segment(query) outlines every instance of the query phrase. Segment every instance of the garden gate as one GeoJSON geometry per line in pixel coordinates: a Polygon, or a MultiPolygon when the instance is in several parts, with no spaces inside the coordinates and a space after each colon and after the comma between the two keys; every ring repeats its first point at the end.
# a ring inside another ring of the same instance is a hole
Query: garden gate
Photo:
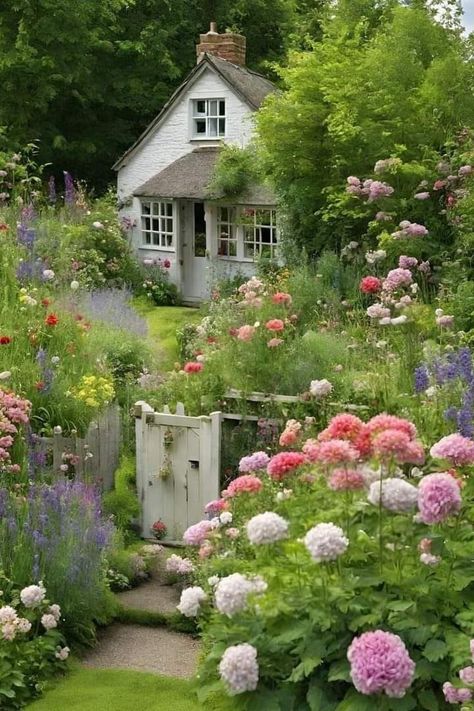
{"type": "Polygon", "coordinates": [[[221,413],[215,412],[208,416],[193,417],[185,415],[184,406],[178,402],[175,415],[165,408],[166,412],[156,412],[144,401],[135,404],[137,467],[137,490],[141,505],[141,533],[143,537],[150,537],[152,524],[160,518],[167,526],[169,540],[179,541],[186,528],[202,519],[205,505],[219,496],[221,413]]]}

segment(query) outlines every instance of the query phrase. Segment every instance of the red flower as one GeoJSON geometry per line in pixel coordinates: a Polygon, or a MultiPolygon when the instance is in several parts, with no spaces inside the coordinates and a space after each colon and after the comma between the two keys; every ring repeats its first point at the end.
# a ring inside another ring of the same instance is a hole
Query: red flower
{"type": "Polygon", "coordinates": [[[53,313],[49,313],[45,319],[45,324],[48,326],[55,326],[58,324],[59,320],[57,316],[53,313]]]}
{"type": "Polygon", "coordinates": [[[10,228],[9,227],[8,225],[4,223],[0,223],[0,231],[6,231],[10,228]]]}
{"type": "Polygon", "coordinates": [[[35,386],[36,390],[40,392],[44,390],[45,386],[45,385],[44,381],[37,381],[35,384],[35,386]]]}
{"type": "Polygon", "coordinates": [[[372,276],[365,276],[361,281],[359,287],[362,292],[366,294],[374,294],[379,292],[381,288],[382,284],[381,280],[379,278],[372,276]]]}
{"type": "Polygon", "coordinates": [[[207,339],[207,343],[209,344],[213,344],[217,343],[217,338],[212,336],[209,336],[207,339]]]}
{"type": "Polygon", "coordinates": [[[12,339],[11,337],[7,336],[1,336],[0,339],[0,345],[7,345],[11,343],[12,339]]]}
{"type": "Polygon", "coordinates": [[[279,332],[283,330],[284,330],[284,322],[280,319],[271,319],[265,324],[267,329],[271,331],[274,331],[279,332]]]}
{"type": "Polygon", "coordinates": [[[41,302],[42,305],[47,308],[51,304],[51,300],[47,298],[43,298],[41,302]]]}
{"type": "Polygon", "coordinates": [[[187,373],[195,373],[200,372],[203,368],[203,364],[199,362],[189,362],[184,365],[184,371],[187,373]]]}
{"type": "Polygon", "coordinates": [[[231,327],[228,332],[230,336],[234,337],[237,336],[238,330],[236,327],[231,327]]]}
{"type": "Polygon", "coordinates": [[[165,259],[162,264],[165,269],[169,269],[171,267],[171,263],[169,259],[165,259]]]}

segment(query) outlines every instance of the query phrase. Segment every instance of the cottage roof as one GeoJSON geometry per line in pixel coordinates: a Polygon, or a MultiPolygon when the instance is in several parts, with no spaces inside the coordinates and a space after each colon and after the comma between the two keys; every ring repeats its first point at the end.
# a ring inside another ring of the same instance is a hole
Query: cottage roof
{"type": "Polygon", "coordinates": [[[116,170],[120,169],[141,144],[146,137],[158,126],[174,103],[185,91],[193,80],[204,71],[206,67],[213,69],[249,106],[253,110],[258,110],[266,96],[276,90],[275,85],[263,76],[245,67],[237,65],[210,54],[204,53],[199,62],[188,75],[184,81],[175,91],[159,113],[136,141],[112,167],[116,170]]]}
{"type": "MultiPolygon", "coordinates": [[[[158,197],[171,199],[184,198],[188,199],[205,200],[210,198],[209,189],[220,148],[216,147],[199,147],[179,158],[134,191],[134,196],[145,197],[158,197]]],[[[236,198],[232,198],[232,203],[250,205],[276,205],[276,197],[266,185],[257,184],[247,187],[249,188],[236,198]]],[[[213,194],[212,198],[218,200],[224,197],[213,194]]]]}

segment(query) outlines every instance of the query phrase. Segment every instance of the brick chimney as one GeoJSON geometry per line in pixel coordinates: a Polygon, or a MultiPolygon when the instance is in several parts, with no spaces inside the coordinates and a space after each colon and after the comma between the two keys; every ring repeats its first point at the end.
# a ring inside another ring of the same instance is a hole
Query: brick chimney
{"type": "Polygon", "coordinates": [[[246,39],[243,35],[227,32],[223,34],[219,34],[217,30],[217,23],[211,22],[209,31],[205,34],[200,34],[200,43],[196,46],[197,58],[198,64],[203,57],[204,53],[211,54],[234,64],[245,66],[246,56],[246,39]]]}

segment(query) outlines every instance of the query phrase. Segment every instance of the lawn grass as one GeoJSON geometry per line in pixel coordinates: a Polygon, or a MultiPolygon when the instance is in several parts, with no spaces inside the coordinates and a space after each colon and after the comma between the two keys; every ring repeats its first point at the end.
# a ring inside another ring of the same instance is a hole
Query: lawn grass
{"type": "Polygon", "coordinates": [[[34,702],[27,707],[29,711],[131,711],[204,711],[232,711],[233,706],[227,700],[212,702],[207,701],[205,707],[197,702],[191,681],[160,676],[143,672],[120,670],[86,669],[74,664],[72,672],[51,685],[42,698],[34,702]]]}
{"type": "Polygon", "coordinates": [[[176,330],[188,323],[198,322],[202,317],[201,311],[195,308],[175,306],[156,306],[144,297],[138,297],[133,300],[134,306],[139,314],[147,320],[149,332],[149,340],[152,346],[156,344],[157,351],[162,356],[161,371],[171,370],[178,359],[178,345],[176,337],[176,330]]]}

